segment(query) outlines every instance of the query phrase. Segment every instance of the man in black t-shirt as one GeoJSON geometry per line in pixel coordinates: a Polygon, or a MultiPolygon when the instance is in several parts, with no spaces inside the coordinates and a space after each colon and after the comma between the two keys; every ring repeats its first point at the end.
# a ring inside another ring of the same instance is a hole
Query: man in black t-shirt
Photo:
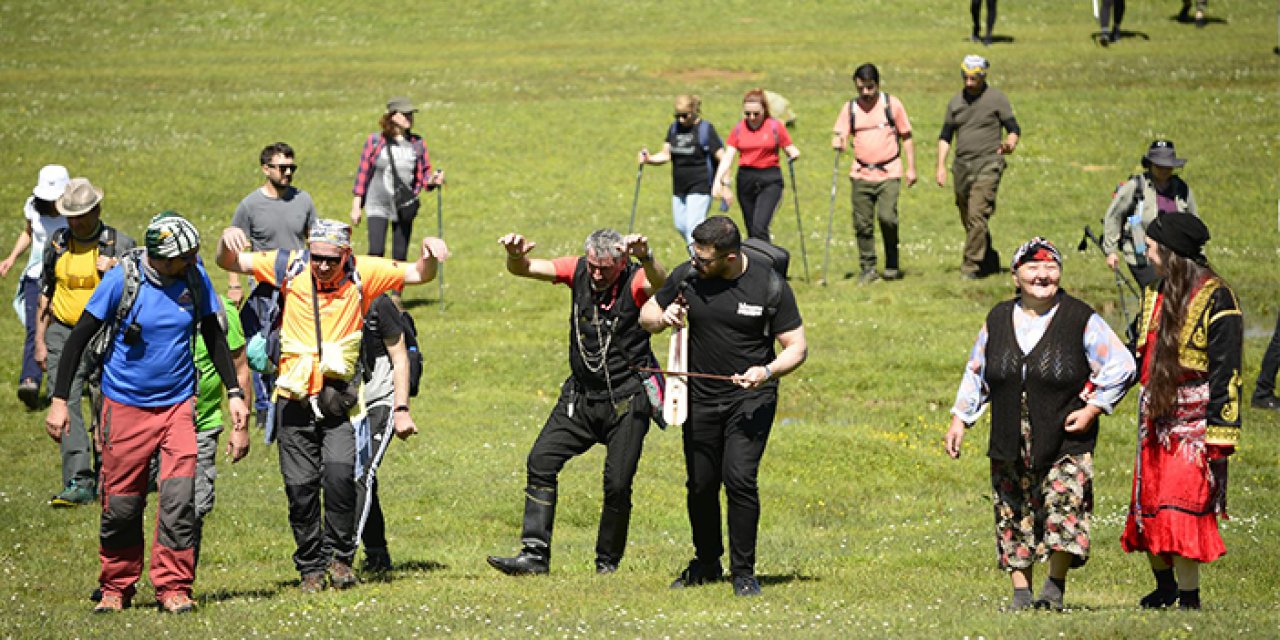
{"type": "Polygon", "coordinates": [[[777,407],[777,378],[792,372],[803,363],[808,352],[802,320],[791,289],[763,258],[751,258],[742,252],[740,231],[730,218],[715,215],[694,229],[690,261],[675,268],[666,283],[641,310],[640,325],[654,333],[689,322],[688,371],[725,376],[729,379],[689,378],[689,418],[683,429],[683,444],[687,474],[687,505],[696,556],[671,586],[676,589],[717,581],[722,575],[719,494],[722,478],[727,499],[731,574],[735,595],[759,595],[760,587],[754,573],[756,539],[760,510],[756,477],[777,407]],[[775,339],[784,349],[775,355],[773,345],[775,339]]]}
{"type": "Polygon", "coordinates": [[[551,539],[557,500],[558,474],[569,460],[602,443],[606,448],[603,482],[604,497],[597,537],[595,566],[597,574],[615,573],[625,550],[631,510],[632,483],[649,425],[651,405],[644,381],[633,368],[654,366],[648,333],[638,325],[639,312],[655,288],[662,285],[667,274],[651,253],[646,237],[637,234],[624,237],[609,228],[593,231],[584,244],[585,256],[566,256],[552,260],[528,258],[536,244],[515,232],[499,239],[507,253],[506,268],[513,275],[569,286],[571,293],[569,360],[571,375],[564,383],[557,402],[527,456],[522,551],[511,557],[488,556],[487,561],[493,568],[508,575],[547,574],[550,567],[551,539]]]}

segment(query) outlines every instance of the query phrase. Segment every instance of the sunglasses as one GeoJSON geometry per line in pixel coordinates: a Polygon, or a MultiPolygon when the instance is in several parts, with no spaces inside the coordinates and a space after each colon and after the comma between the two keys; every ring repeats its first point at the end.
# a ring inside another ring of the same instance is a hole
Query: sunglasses
{"type": "Polygon", "coordinates": [[[266,167],[277,170],[283,173],[289,173],[296,172],[298,168],[298,164],[267,164],[266,167]]]}
{"type": "Polygon", "coordinates": [[[713,256],[709,258],[701,258],[695,251],[694,244],[690,243],[687,247],[688,253],[693,264],[704,268],[713,263],[727,256],[729,254],[721,254],[713,256]]]}
{"type": "Polygon", "coordinates": [[[312,254],[311,256],[311,260],[318,263],[330,266],[336,266],[341,262],[343,257],[341,255],[335,256],[327,256],[312,254]]]}
{"type": "Polygon", "coordinates": [[[673,114],[675,119],[682,119],[692,117],[696,114],[690,112],[677,112],[673,114]]]}

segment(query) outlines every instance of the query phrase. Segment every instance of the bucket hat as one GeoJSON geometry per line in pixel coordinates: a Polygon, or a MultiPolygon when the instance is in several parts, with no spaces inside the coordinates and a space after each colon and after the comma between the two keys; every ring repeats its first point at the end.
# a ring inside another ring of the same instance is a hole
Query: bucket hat
{"type": "Polygon", "coordinates": [[[37,183],[32,192],[36,198],[47,201],[56,201],[63,195],[70,179],[68,171],[63,165],[46,165],[39,171],[37,183]]]}
{"type": "Polygon", "coordinates": [[[1154,165],[1165,167],[1175,168],[1184,166],[1187,161],[1185,158],[1177,158],[1176,151],[1173,142],[1168,140],[1157,140],[1152,142],[1148,150],[1142,159],[1142,166],[1147,167],[1154,165]]]}

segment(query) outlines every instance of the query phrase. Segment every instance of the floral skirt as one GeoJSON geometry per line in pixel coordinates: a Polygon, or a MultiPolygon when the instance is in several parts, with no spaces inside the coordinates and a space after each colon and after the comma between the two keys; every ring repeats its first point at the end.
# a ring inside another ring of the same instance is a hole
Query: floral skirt
{"type": "Polygon", "coordinates": [[[1140,448],[1135,471],[1130,508],[1121,542],[1126,552],[1143,551],[1162,556],[1176,555],[1202,562],[1211,562],[1227,552],[1219,531],[1214,501],[1213,478],[1207,463],[1205,440],[1206,421],[1205,416],[1209,392],[1206,382],[1179,387],[1174,417],[1151,420],[1147,414],[1147,400],[1145,392],[1140,403],[1139,436],[1140,448]]]}

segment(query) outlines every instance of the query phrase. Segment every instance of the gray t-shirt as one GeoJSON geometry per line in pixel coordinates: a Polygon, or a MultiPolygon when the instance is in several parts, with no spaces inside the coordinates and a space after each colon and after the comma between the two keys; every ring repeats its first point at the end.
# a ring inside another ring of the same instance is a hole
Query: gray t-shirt
{"type": "Polygon", "coordinates": [[[253,252],[277,249],[296,250],[305,249],[309,228],[318,216],[311,197],[304,191],[289,186],[283,197],[276,199],[267,197],[260,187],[247,195],[238,205],[231,224],[241,229],[249,236],[253,252]]]}
{"type": "Polygon", "coordinates": [[[392,195],[394,191],[394,178],[388,169],[391,165],[389,157],[393,156],[396,174],[402,183],[410,188],[414,185],[417,160],[412,142],[401,136],[394,139],[394,149],[388,152],[392,144],[386,144],[375,160],[374,170],[365,198],[365,212],[368,217],[390,218],[393,210],[392,195]]]}

